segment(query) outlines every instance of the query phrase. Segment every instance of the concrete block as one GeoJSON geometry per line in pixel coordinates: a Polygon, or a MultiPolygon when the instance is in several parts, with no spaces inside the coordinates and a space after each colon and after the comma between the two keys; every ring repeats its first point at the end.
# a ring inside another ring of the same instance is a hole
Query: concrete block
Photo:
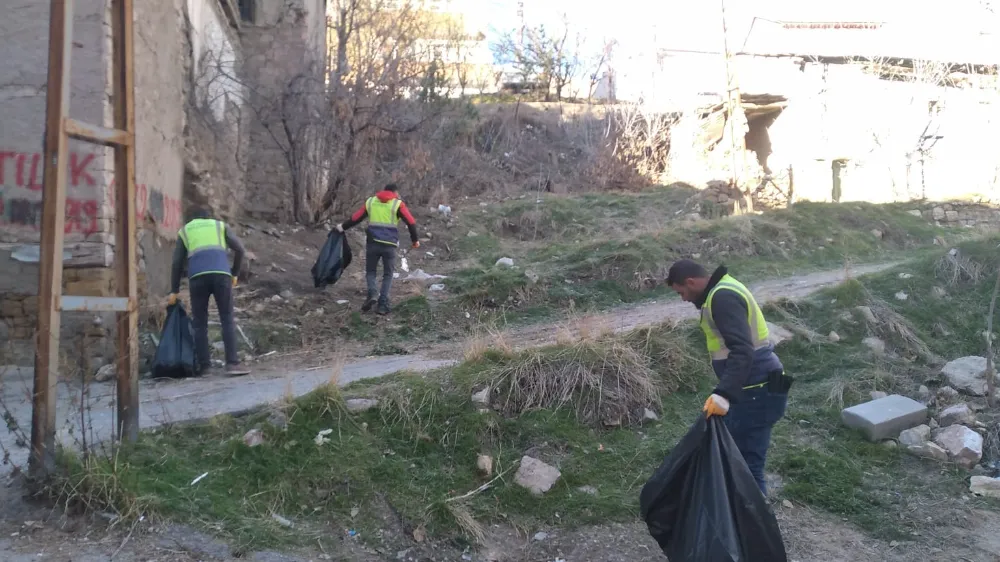
{"type": "Polygon", "coordinates": [[[846,426],[861,430],[869,440],[878,442],[885,439],[896,438],[902,431],[926,423],[928,416],[927,406],[902,395],[891,395],[889,396],[847,408],[842,411],[842,421],[846,426]]]}

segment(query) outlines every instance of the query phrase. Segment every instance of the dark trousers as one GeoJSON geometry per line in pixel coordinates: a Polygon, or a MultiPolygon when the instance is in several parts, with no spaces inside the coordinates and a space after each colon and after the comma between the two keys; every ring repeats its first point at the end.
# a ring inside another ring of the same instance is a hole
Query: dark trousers
{"type": "Polygon", "coordinates": [[[787,393],[781,394],[770,392],[765,388],[744,390],[740,402],[732,403],[728,413],[723,419],[740,452],[763,493],[767,496],[766,482],[764,474],[767,453],[770,443],[773,426],[784,416],[787,404],[787,393]]]}
{"type": "Polygon", "coordinates": [[[396,247],[388,244],[384,244],[368,240],[366,247],[366,270],[367,292],[369,300],[375,299],[377,295],[380,302],[388,303],[392,284],[396,258],[396,247]],[[383,266],[383,275],[381,287],[381,292],[378,292],[377,281],[377,268],[380,260],[383,266]]]}
{"type": "Polygon", "coordinates": [[[214,297],[219,314],[227,364],[234,365],[239,364],[237,349],[236,330],[233,311],[232,276],[220,274],[205,274],[190,279],[189,284],[195,345],[196,359],[203,370],[211,365],[211,357],[208,338],[208,310],[210,297],[214,297]]]}

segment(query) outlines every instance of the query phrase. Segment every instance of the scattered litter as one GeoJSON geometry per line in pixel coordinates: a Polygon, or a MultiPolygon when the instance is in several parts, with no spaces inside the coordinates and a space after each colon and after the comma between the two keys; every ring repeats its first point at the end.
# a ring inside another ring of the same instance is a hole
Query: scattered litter
{"type": "Polygon", "coordinates": [[[405,257],[401,259],[401,269],[405,272],[409,272],[410,270],[408,261],[405,257]]]}
{"type": "Polygon", "coordinates": [[[465,312],[465,316],[468,320],[469,319],[471,318],[471,314],[469,312],[465,312]]]}
{"type": "Polygon", "coordinates": [[[293,525],[291,521],[277,514],[272,514],[272,519],[276,521],[280,525],[289,528],[291,528],[293,525]]]}
{"type": "Polygon", "coordinates": [[[288,253],[289,256],[294,259],[298,261],[303,261],[305,258],[293,253],[288,253]]]}
{"type": "Polygon", "coordinates": [[[414,541],[418,543],[422,543],[426,538],[426,531],[423,525],[416,527],[412,533],[414,541]]]}
{"type": "Polygon", "coordinates": [[[193,486],[195,485],[203,479],[210,473],[206,472],[205,472],[193,480],[190,485],[193,486]]]}
{"type": "Polygon", "coordinates": [[[330,441],[327,436],[333,433],[333,429],[325,429],[318,432],[317,436],[315,437],[314,441],[317,446],[321,446],[326,443],[330,441]]]}
{"type": "Polygon", "coordinates": [[[897,300],[904,301],[908,299],[908,295],[906,292],[900,291],[895,294],[895,297],[897,300]]]}
{"type": "Polygon", "coordinates": [[[400,273],[398,272],[394,272],[393,274],[393,278],[395,279],[399,279],[400,277],[400,273]]]}
{"type": "Polygon", "coordinates": [[[539,542],[543,541],[548,538],[548,534],[544,532],[538,532],[533,536],[533,540],[537,542],[539,542]]]}
{"type": "Polygon", "coordinates": [[[429,290],[433,292],[437,292],[444,291],[445,289],[445,285],[441,284],[434,284],[430,286],[429,290]]]}
{"type": "Polygon", "coordinates": [[[908,273],[901,273],[897,276],[901,279],[910,279],[914,276],[912,274],[908,273]]]}
{"type": "Polygon", "coordinates": [[[350,301],[341,299],[336,301],[336,304],[341,305],[345,305],[350,303],[348,302],[350,301]]]}
{"type": "Polygon", "coordinates": [[[261,357],[268,357],[277,353],[276,349],[266,353],[260,356],[261,357]]]}
{"type": "Polygon", "coordinates": [[[352,507],[350,514],[352,518],[356,517],[359,513],[359,508],[355,507],[353,509],[352,507]]]}
{"type": "Polygon", "coordinates": [[[447,276],[436,274],[429,274],[421,269],[417,269],[410,273],[406,279],[405,277],[405,281],[425,281],[439,279],[446,279],[447,276]]]}
{"type": "Polygon", "coordinates": [[[497,260],[494,266],[498,266],[513,267],[514,265],[514,260],[508,257],[504,257],[497,260]]]}
{"type": "Polygon", "coordinates": [[[348,532],[348,536],[353,537],[357,536],[357,531],[353,529],[349,529],[348,532]]]}
{"type": "Polygon", "coordinates": [[[429,251],[424,254],[428,257],[433,257],[436,255],[432,252],[429,251]]]}
{"type": "Polygon", "coordinates": [[[443,204],[439,204],[437,210],[441,213],[446,216],[450,216],[451,214],[451,207],[443,204]]]}

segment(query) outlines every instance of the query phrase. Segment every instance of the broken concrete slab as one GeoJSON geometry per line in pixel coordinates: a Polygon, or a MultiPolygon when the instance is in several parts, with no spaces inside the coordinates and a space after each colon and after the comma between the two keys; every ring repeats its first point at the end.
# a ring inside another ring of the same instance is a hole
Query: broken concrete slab
{"type": "Polygon", "coordinates": [[[896,437],[904,430],[923,424],[928,419],[928,411],[925,405],[906,397],[896,394],[847,408],[842,411],[841,417],[844,424],[849,427],[861,430],[868,439],[875,442],[896,437]]]}
{"type": "Polygon", "coordinates": [[[518,470],[515,476],[515,482],[519,485],[529,490],[532,494],[539,495],[543,494],[551,489],[561,476],[560,471],[554,467],[530,456],[523,456],[520,463],[518,470]]]}
{"type": "Polygon", "coordinates": [[[949,458],[954,462],[968,469],[972,468],[981,461],[983,450],[983,439],[981,435],[969,428],[961,425],[953,425],[943,429],[935,436],[934,441],[948,452],[949,458]]]}
{"type": "Polygon", "coordinates": [[[951,386],[960,392],[975,396],[985,396],[987,392],[987,385],[986,376],[987,362],[986,358],[977,356],[967,356],[950,361],[943,367],[941,372],[951,386]]]}

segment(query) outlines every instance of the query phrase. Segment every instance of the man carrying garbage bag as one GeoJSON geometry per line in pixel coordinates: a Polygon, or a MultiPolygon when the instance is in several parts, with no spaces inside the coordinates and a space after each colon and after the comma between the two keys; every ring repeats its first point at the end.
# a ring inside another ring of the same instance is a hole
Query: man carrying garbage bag
{"type": "Polygon", "coordinates": [[[724,416],[724,422],[762,493],[767,496],[764,468],[773,426],[785,415],[788,391],[793,379],[784,374],[783,367],[769,340],[769,331],[760,307],[749,290],[729,274],[726,267],[720,265],[711,276],[703,266],[691,260],[683,259],[672,264],[666,282],[686,302],[692,302],[701,312],[700,325],[705,334],[707,346],[719,384],[705,402],[703,409],[707,417],[724,416]]]}
{"type": "Polygon", "coordinates": [[[390,183],[383,190],[366,200],[365,204],[350,219],[334,227],[338,232],[342,232],[368,219],[366,247],[366,268],[367,298],[362,308],[362,312],[369,312],[377,304],[377,314],[386,315],[390,313],[389,294],[391,289],[399,239],[398,225],[401,220],[407,224],[413,248],[419,248],[418,234],[415,220],[403,201],[399,198],[397,185],[390,183]],[[376,281],[378,264],[381,260],[383,267],[383,276],[380,293],[376,281]]]}
{"type": "Polygon", "coordinates": [[[209,299],[214,298],[219,313],[226,359],[225,373],[229,375],[246,375],[251,372],[240,364],[237,345],[232,289],[236,285],[245,252],[243,243],[224,222],[210,218],[209,212],[204,209],[198,209],[191,213],[191,220],[179,231],[172,264],[170,305],[176,304],[184,265],[187,261],[196,358],[203,373],[211,367],[208,337],[208,313],[209,299]],[[230,248],[234,253],[233,265],[230,269],[228,254],[230,248]]]}

